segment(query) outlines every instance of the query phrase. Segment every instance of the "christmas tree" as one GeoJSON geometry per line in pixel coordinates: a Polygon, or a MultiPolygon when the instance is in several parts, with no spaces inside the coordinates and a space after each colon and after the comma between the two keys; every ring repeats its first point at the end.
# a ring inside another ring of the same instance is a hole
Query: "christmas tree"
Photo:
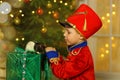
{"type": "Polygon", "coordinates": [[[58,47],[57,49],[63,50],[65,47],[64,40],[63,36],[62,29],[58,23],[59,21],[63,21],[74,11],[75,7],[75,0],[71,1],[73,0],[24,0],[22,5],[23,5],[22,7],[18,9],[19,8],[13,8],[13,11],[10,13],[15,16],[10,20],[11,22],[14,26],[17,31],[16,41],[15,41],[17,46],[18,45],[22,47],[24,47],[27,42],[30,41],[34,41],[39,42],[48,46],[58,47]],[[21,41],[20,39],[21,37],[21,41]]]}
{"type": "Polygon", "coordinates": [[[76,6],[76,0],[21,0],[15,1],[17,0],[12,0],[12,1],[10,0],[9,3],[13,6],[11,12],[9,14],[9,23],[14,27],[16,31],[16,35],[14,39],[10,40],[17,46],[21,46],[19,47],[25,48],[26,43],[30,41],[41,42],[39,43],[44,44],[48,46],[52,46],[55,47],[61,51],[65,51],[66,47],[64,41],[64,39],[61,25],[59,25],[58,21],[65,21],[66,18],[75,10],[76,6]],[[14,5],[13,2],[13,1],[14,1],[14,5]]]}

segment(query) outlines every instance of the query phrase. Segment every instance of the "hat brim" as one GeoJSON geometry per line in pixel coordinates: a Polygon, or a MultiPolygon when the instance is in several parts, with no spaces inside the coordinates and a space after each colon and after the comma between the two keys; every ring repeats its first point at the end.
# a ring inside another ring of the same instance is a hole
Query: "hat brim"
{"type": "Polygon", "coordinates": [[[73,26],[72,27],[69,23],[65,22],[60,22],[58,23],[64,27],[68,28],[72,28],[73,26]]]}

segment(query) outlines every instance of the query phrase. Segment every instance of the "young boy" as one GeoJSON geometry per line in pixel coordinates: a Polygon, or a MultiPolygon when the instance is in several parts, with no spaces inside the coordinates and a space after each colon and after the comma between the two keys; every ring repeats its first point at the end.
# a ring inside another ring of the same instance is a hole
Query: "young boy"
{"type": "Polygon", "coordinates": [[[66,43],[67,43],[69,52],[67,58],[65,59],[61,58],[63,57],[59,55],[55,48],[51,47],[48,47],[44,50],[46,50],[46,54],[50,62],[51,66],[51,68],[54,74],[59,78],[63,80],[95,80],[94,70],[94,66],[92,56],[88,46],[87,47],[87,43],[86,39],[87,39],[95,33],[101,28],[102,24],[101,20],[100,19],[97,15],[90,7],[85,4],[82,4],[72,15],[67,18],[66,22],[62,23],[62,22],[59,23],[63,26],[65,30],[64,35],[66,43]]]}

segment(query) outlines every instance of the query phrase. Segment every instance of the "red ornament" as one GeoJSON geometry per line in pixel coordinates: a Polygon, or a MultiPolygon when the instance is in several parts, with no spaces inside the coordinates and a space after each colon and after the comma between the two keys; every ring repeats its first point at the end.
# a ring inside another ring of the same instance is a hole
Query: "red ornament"
{"type": "Polygon", "coordinates": [[[24,0],[25,3],[29,3],[31,1],[29,0],[24,0]]]}
{"type": "Polygon", "coordinates": [[[53,13],[53,17],[56,19],[60,18],[59,17],[59,13],[57,11],[53,13]]]}
{"type": "Polygon", "coordinates": [[[36,14],[42,15],[43,13],[43,9],[42,8],[38,8],[36,12],[38,13],[36,14]]]}

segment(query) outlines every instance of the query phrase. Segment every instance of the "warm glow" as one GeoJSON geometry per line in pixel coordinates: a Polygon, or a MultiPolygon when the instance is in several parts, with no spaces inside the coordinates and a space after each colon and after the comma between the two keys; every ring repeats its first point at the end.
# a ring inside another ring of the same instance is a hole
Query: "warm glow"
{"type": "Polygon", "coordinates": [[[16,41],[19,41],[19,38],[16,38],[16,41]]]}
{"type": "Polygon", "coordinates": [[[67,3],[63,4],[66,6],[69,4],[67,3]]]}
{"type": "Polygon", "coordinates": [[[101,51],[104,51],[104,48],[101,48],[101,51]]]}
{"type": "Polygon", "coordinates": [[[0,1],[1,4],[3,2],[1,1],[0,1]]]}
{"type": "Polygon", "coordinates": [[[56,20],[57,24],[59,21],[60,20],[56,20]]]}
{"type": "Polygon", "coordinates": [[[106,16],[109,17],[110,15],[111,14],[107,13],[106,16]]]}
{"type": "Polygon", "coordinates": [[[51,14],[53,12],[49,11],[48,14],[51,14]]]}
{"type": "Polygon", "coordinates": [[[56,0],[53,1],[56,2],[56,0]]]}
{"type": "Polygon", "coordinates": [[[60,3],[63,3],[63,1],[60,1],[60,3]]]}
{"type": "Polygon", "coordinates": [[[110,23],[110,20],[107,20],[108,23],[110,23]]]}
{"type": "Polygon", "coordinates": [[[22,10],[19,10],[20,13],[22,13],[22,10]]]}
{"type": "Polygon", "coordinates": [[[107,55],[109,52],[109,50],[104,51],[106,52],[107,55]]]}
{"type": "Polygon", "coordinates": [[[113,11],[112,14],[115,15],[116,13],[117,12],[113,11]]]}
{"type": "Polygon", "coordinates": [[[24,15],[25,14],[21,14],[22,18],[24,15]]]}
{"type": "Polygon", "coordinates": [[[108,49],[109,45],[110,44],[105,44],[105,48],[106,46],[108,49]]]}
{"type": "Polygon", "coordinates": [[[23,41],[26,39],[22,38],[22,42],[23,41]]]}
{"type": "Polygon", "coordinates": [[[32,11],[32,14],[36,13],[34,12],[36,11],[32,11]]]}
{"type": "Polygon", "coordinates": [[[111,40],[114,40],[114,37],[111,37],[111,40]]]}
{"type": "Polygon", "coordinates": [[[103,58],[104,58],[104,54],[101,54],[100,57],[103,58]]]}
{"type": "Polygon", "coordinates": [[[115,45],[113,42],[112,47],[116,47],[116,43],[115,45]]]}
{"type": "Polygon", "coordinates": [[[102,20],[105,20],[105,17],[102,17],[102,20]]]}
{"type": "Polygon", "coordinates": [[[18,0],[20,2],[23,0],[18,0]]]}
{"type": "Polygon", "coordinates": [[[115,7],[115,4],[112,4],[112,7],[115,7]]]}
{"type": "Polygon", "coordinates": [[[15,16],[13,14],[9,14],[11,15],[9,16],[13,18],[15,16]]]}

